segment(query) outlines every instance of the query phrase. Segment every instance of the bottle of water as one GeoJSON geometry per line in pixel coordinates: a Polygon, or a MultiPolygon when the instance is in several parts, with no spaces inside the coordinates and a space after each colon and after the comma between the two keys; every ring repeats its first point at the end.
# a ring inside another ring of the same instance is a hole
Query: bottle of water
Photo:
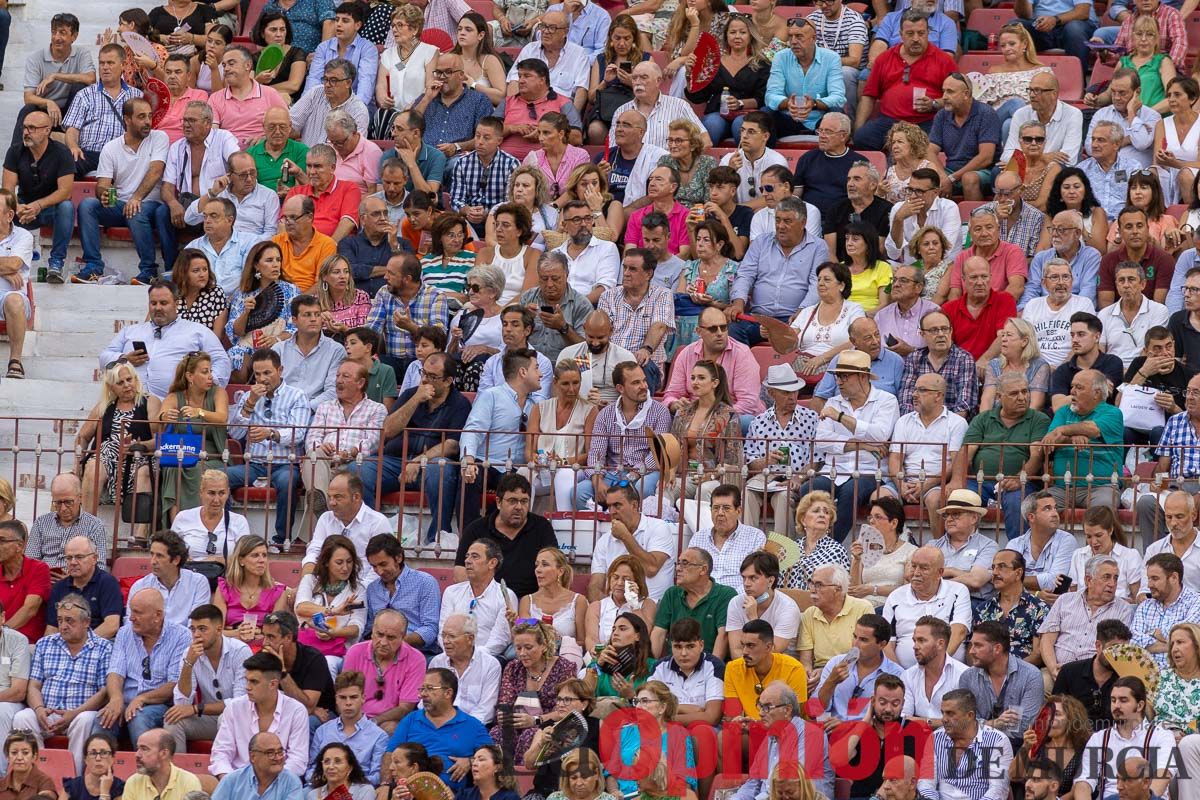
{"type": "Polygon", "coordinates": [[[730,101],[732,96],[728,87],[727,86],[722,89],[720,104],[720,115],[728,115],[730,112],[730,101]]]}
{"type": "Polygon", "coordinates": [[[538,449],[536,456],[536,465],[540,468],[546,468],[548,464],[548,459],[543,449],[538,449]]]}

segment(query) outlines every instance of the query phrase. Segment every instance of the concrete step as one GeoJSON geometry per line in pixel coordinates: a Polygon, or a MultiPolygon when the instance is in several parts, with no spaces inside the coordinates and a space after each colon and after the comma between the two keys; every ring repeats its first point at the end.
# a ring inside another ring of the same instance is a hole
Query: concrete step
{"type": "MultiPolygon", "coordinates": [[[[100,378],[97,358],[93,356],[73,357],[35,357],[27,355],[35,351],[27,345],[24,363],[27,379],[63,382],[73,384],[96,384],[100,378]]],[[[0,348],[0,357],[7,363],[7,346],[0,348]]],[[[98,399],[98,388],[89,386],[89,391],[95,392],[98,399]]],[[[43,333],[43,337],[51,335],[43,333]]]]}
{"type": "Polygon", "coordinates": [[[144,318],[147,308],[147,287],[122,285],[118,286],[65,284],[57,285],[39,283],[35,285],[35,299],[40,310],[66,310],[77,314],[82,311],[95,312],[108,316],[111,311],[113,318],[124,318],[139,319],[144,318]]]}
{"type": "Polygon", "coordinates": [[[95,385],[83,384],[76,387],[69,382],[31,379],[19,380],[4,379],[0,386],[0,416],[24,416],[78,418],[85,415],[98,400],[98,394],[95,385]]]}

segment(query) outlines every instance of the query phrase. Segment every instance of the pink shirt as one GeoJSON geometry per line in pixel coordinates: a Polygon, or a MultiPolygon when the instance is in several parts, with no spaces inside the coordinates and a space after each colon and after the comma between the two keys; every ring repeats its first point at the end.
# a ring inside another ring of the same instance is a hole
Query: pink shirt
{"type": "MultiPolygon", "coordinates": [[[[681,248],[689,245],[689,241],[686,221],[689,209],[677,201],[668,216],[670,228],[668,244],[668,250],[673,254],[678,254],[681,248]]],[[[632,244],[637,247],[643,247],[642,228],[642,219],[648,214],[656,210],[652,204],[635,211],[627,222],[625,237],[626,244],[632,244]]]]}
{"type": "MultiPolygon", "coordinates": [[[[760,368],[749,346],[729,338],[725,349],[718,360],[730,381],[735,410],[740,414],[758,415],[766,408],[760,398],[760,368]]],[[[703,351],[703,342],[696,341],[677,351],[670,373],[670,379],[662,402],[668,405],[675,400],[690,400],[689,378],[692,368],[701,358],[703,351]]]]}
{"type": "MultiPolygon", "coordinates": [[[[1010,276],[1028,277],[1028,264],[1020,247],[1002,240],[996,250],[988,260],[991,270],[991,287],[993,291],[1003,291],[1008,284],[1010,276]]],[[[963,289],[963,266],[966,260],[977,255],[973,246],[962,251],[955,259],[951,268],[951,288],[963,289]]]]}
{"type": "Polygon", "coordinates": [[[276,89],[254,81],[246,98],[240,100],[233,96],[231,89],[226,88],[209,96],[209,103],[213,111],[214,123],[237,136],[240,147],[246,148],[251,141],[262,138],[264,134],[263,119],[267,110],[271,108],[288,109],[287,104],[276,89]]]}
{"type": "MultiPolygon", "coordinates": [[[[216,737],[212,744],[209,771],[215,777],[249,765],[249,744],[253,735],[259,731],[259,716],[254,702],[246,695],[225,700],[225,705],[216,737]]],[[[276,707],[268,730],[278,736],[285,750],[285,769],[302,778],[306,772],[309,756],[309,715],[304,705],[279,691],[276,707]]]]}
{"type": "Polygon", "coordinates": [[[359,142],[350,155],[343,159],[339,156],[335,169],[335,178],[358,186],[363,193],[374,193],[379,180],[379,165],[382,158],[382,151],[376,144],[362,135],[359,135],[359,142]]]}
{"type": "Polygon", "coordinates": [[[188,88],[180,98],[172,98],[170,107],[156,128],[167,133],[170,143],[175,142],[183,137],[182,126],[182,116],[186,106],[190,102],[195,101],[204,102],[208,101],[209,95],[206,91],[196,88],[188,88]]]}
{"type": "Polygon", "coordinates": [[[373,657],[371,640],[356,644],[348,649],[343,664],[343,671],[359,671],[366,677],[364,711],[367,717],[372,718],[405,702],[415,704],[418,700],[418,688],[425,674],[426,662],[422,654],[406,643],[402,643],[396,659],[384,673],[383,699],[375,699],[378,687],[376,670],[373,657]]]}

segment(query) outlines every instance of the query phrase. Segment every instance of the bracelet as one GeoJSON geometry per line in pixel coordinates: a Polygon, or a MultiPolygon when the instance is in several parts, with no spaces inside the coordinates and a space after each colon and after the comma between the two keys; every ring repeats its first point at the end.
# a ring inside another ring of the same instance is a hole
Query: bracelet
{"type": "Polygon", "coordinates": [[[842,422],[844,416],[844,412],[839,411],[836,419],[839,424],[842,422]]]}
{"type": "Polygon", "coordinates": [[[198,703],[194,705],[194,710],[197,717],[203,717],[203,703],[198,703]]]}

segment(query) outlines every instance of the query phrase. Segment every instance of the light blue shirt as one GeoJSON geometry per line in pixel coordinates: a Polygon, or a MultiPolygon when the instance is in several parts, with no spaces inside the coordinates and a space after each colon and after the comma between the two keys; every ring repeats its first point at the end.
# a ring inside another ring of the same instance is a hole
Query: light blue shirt
{"type": "MultiPolygon", "coordinates": [[[[1033,17],[1048,16],[1055,16],[1065,14],[1073,10],[1075,6],[1082,3],[1075,0],[1034,0],[1033,5],[1033,17]]],[[[1098,20],[1092,0],[1081,0],[1089,6],[1089,20],[1094,25],[1098,24],[1098,20]]]]}
{"type": "Polygon", "coordinates": [[[247,460],[265,463],[270,453],[273,462],[287,462],[289,456],[298,450],[303,441],[312,415],[306,395],[294,387],[281,383],[273,394],[260,398],[254,406],[249,417],[243,414],[245,401],[250,391],[241,392],[229,409],[229,435],[240,440],[245,440],[250,426],[270,427],[280,435],[278,443],[269,438],[247,445],[245,452],[247,460]]]}
{"type": "Polygon", "coordinates": [[[212,796],[212,800],[246,800],[246,798],[258,798],[258,800],[302,800],[304,793],[299,777],[285,769],[273,781],[261,795],[258,790],[258,781],[254,773],[254,765],[248,765],[231,772],[220,782],[212,796]]]}
{"type": "MultiPolygon", "coordinates": [[[[1087,298],[1097,305],[1098,273],[1102,256],[1095,248],[1082,243],[1074,258],[1070,260],[1071,272],[1073,280],[1071,293],[1087,298]]],[[[1042,284],[1043,271],[1047,262],[1053,258],[1060,257],[1055,249],[1051,247],[1034,255],[1030,263],[1028,279],[1021,297],[1017,305],[1019,310],[1023,310],[1028,303],[1047,294],[1042,284]]]]}
{"type": "MultiPolygon", "coordinates": [[[[878,357],[871,362],[871,370],[878,378],[871,383],[874,387],[897,396],[901,382],[904,366],[904,359],[888,348],[882,348],[878,357]]],[[[836,382],[833,376],[833,370],[836,366],[838,357],[836,356],[829,364],[825,373],[814,392],[814,396],[827,400],[837,394],[836,382]]]]}
{"type": "MultiPolygon", "coordinates": [[[[929,42],[948,54],[955,54],[958,44],[958,29],[956,23],[939,9],[929,19],[929,42]]],[[[873,39],[883,40],[890,47],[900,43],[900,24],[903,11],[909,5],[905,2],[903,7],[887,14],[873,33],[873,39]]],[[[955,10],[946,5],[943,10],[950,11],[955,10]]]]}
{"type": "MultiPolygon", "coordinates": [[[[503,357],[508,347],[502,346],[499,352],[489,357],[484,366],[478,387],[477,392],[482,392],[490,388],[504,384],[503,369],[503,357]]],[[[551,397],[554,366],[549,359],[540,352],[537,352],[537,361],[541,379],[541,389],[529,395],[533,402],[538,403],[551,397]]]]}
{"type": "Polygon", "coordinates": [[[408,632],[420,635],[425,644],[420,648],[425,654],[440,652],[437,642],[441,603],[441,596],[437,581],[432,575],[405,564],[396,580],[394,591],[390,592],[381,579],[367,585],[365,595],[368,614],[366,628],[361,638],[368,640],[375,615],[386,608],[398,610],[405,614],[408,620],[408,632]]]}
{"type": "MultiPolygon", "coordinates": [[[[609,14],[593,2],[588,2],[574,19],[567,15],[570,22],[568,40],[580,46],[594,58],[603,53],[612,19],[609,14]]],[[[557,3],[549,6],[544,13],[555,11],[566,14],[563,3],[557,3]]]]}
{"type": "Polygon", "coordinates": [[[519,406],[515,390],[506,382],[478,394],[460,438],[460,447],[463,455],[503,465],[510,457],[515,465],[525,463],[526,435],[518,431],[524,427],[522,417],[527,421],[528,415],[536,404],[531,395],[525,398],[524,410],[519,406]]]}
{"type": "Polygon", "coordinates": [[[183,657],[191,643],[191,635],[189,630],[180,625],[164,621],[161,632],[150,653],[146,652],[142,638],[134,632],[132,626],[128,622],[119,629],[115,640],[108,675],[120,675],[123,680],[123,700],[127,705],[137,695],[178,681],[183,657]],[[149,656],[149,679],[145,678],[144,661],[149,656]]]}
{"type": "Polygon", "coordinates": [[[1040,588],[1048,591],[1055,586],[1059,575],[1069,575],[1073,555],[1077,545],[1073,535],[1059,528],[1042,549],[1039,557],[1035,559],[1032,553],[1032,532],[1028,532],[1010,541],[1005,548],[1021,553],[1026,562],[1025,575],[1036,577],[1040,588]]]}
{"type": "Polygon", "coordinates": [[[1139,165],[1126,159],[1119,151],[1117,157],[1107,172],[1103,170],[1094,158],[1086,158],[1077,164],[1078,168],[1085,173],[1100,205],[1104,208],[1109,221],[1115,220],[1120,211],[1126,204],[1129,178],[1134,171],[1140,168],[1139,165]]]}
{"type": "Polygon", "coordinates": [[[217,252],[207,236],[197,238],[188,243],[187,247],[198,249],[205,253],[219,286],[229,296],[238,290],[247,256],[254,245],[262,240],[262,236],[254,236],[235,229],[220,253],[217,252]]]}
{"type": "Polygon", "coordinates": [[[339,716],[320,725],[313,734],[311,739],[309,764],[305,778],[306,782],[311,780],[317,756],[323,747],[331,743],[343,743],[353,751],[369,782],[375,785],[379,785],[381,761],[388,741],[388,734],[364,715],[355,724],[355,732],[349,736],[346,735],[343,721],[339,716]]]}
{"type": "MultiPolygon", "coordinates": [[[[198,606],[210,603],[212,594],[206,577],[189,569],[181,569],[175,585],[168,589],[152,571],[131,585],[128,597],[129,604],[138,592],[144,589],[155,589],[162,595],[164,606],[164,620],[186,628],[191,611],[198,606]]],[[[127,602],[126,615],[126,623],[128,623],[130,609],[127,602]]]]}
{"type": "MultiPolygon", "coordinates": [[[[262,184],[256,182],[253,190],[244,199],[239,199],[227,188],[215,196],[226,199],[234,204],[236,213],[234,231],[246,236],[254,236],[256,241],[272,237],[278,232],[280,200],[276,192],[262,184]]],[[[189,225],[200,225],[203,221],[200,205],[207,197],[202,195],[191,203],[185,212],[185,222],[189,225]]]]}
{"type": "Polygon", "coordinates": [[[828,248],[824,241],[807,234],[788,254],[784,253],[775,235],[764,235],[751,243],[737,272],[730,299],[745,301],[747,311],[783,319],[790,318],[796,309],[816,305],[818,301],[815,273],[818,266],[829,259],[828,248]]]}
{"type": "MultiPolygon", "coordinates": [[[[904,668],[884,655],[879,666],[860,681],[857,679],[858,670],[856,665],[850,667],[850,674],[834,688],[830,712],[837,718],[844,721],[859,720],[864,717],[872,699],[876,680],[882,674],[889,674],[899,677],[903,676],[904,668]],[[850,707],[852,702],[855,706],[853,711],[850,707]]],[[[847,658],[845,652],[828,660],[821,673],[820,684],[825,684],[835,668],[847,658]]]]}
{"type": "MultiPolygon", "coordinates": [[[[820,735],[819,751],[823,754],[823,774],[817,775],[810,773],[808,775],[818,793],[828,798],[834,797],[834,775],[829,758],[829,745],[827,736],[819,726],[808,726],[803,718],[795,717],[790,721],[797,734],[797,752],[790,755],[788,760],[798,759],[794,762],[806,766],[810,763],[807,756],[806,735],[820,735]]],[[[734,800],[766,800],[769,796],[770,780],[752,778],[741,784],[734,796],[734,800]]],[[[779,737],[771,736],[768,740],[768,753],[766,774],[771,775],[781,760],[779,752],[779,737]]],[[[755,720],[750,725],[761,725],[761,721],[755,720]]],[[[812,751],[816,752],[818,746],[814,746],[812,751]]]]}
{"type": "MultiPolygon", "coordinates": [[[[784,102],[794,94],[801,98],[806,95],[823,104],[826,110],[839,110],[846,104],[846,98],[840,58],[835,51],[816,46],[813,62],[806,71],[798,62],[794,53],[789,49],[778,52],[772,63],[765,94],[765,103],[770,110],[779,110],[784,102]]],[[[825,111],[815,109],[803,120],[807,127],[814,130],[825,111]]]]}
{"type": "Polygon", "coordinates": [[[302,391],[307,397],[310,410],[314,411],[323,402],[336,399],[335,379],[338,368],[347,355],[344,347],[321,333],[317,346],[306,355],[301,352],[294,336],[275,344],[272,349],[280,355],[283,368],[283,380],[290,386],[302,391]]]}
{"type": "Polygon", "coordinates": [[[1191,248],[1182,252],[1177,260],[1175,268],[1165,302],[1168,312],[1172,314],[1183,309],[1183,288],[1185,284],[1186,274],[1191,268],[1197,266],[1196,249],[1191,248]]]}
{"type": "MultiPolygon", "coordinates": [[[[1099,122],[1110,122],[1116,124],[1130,138],[1130,143],[1121,148],[1120,153],[1128,162],[1137,164],[1139,168],[1150,166],[1152,159],[1152,148],[1156,126],[1162,118],[1161,114],[1153,109],[1141,104],[1132,123],[1110,105],[1097,110],[1093,116],[1089,127],[1087,141],[1090,142],[1091,132],[1099,122]]],[[[1110,14],[1114,12],[1110,5],[1110,14]]]]}
{"type": "Polygon", "coordinates": [[[327,62],[340,57],[353,63],[357,72],[353,92],[367,106],[374,102],[374,93],[379,65],[379,51],[375,44],[357,35],[347,48],[344,56],[338,56],[339,41],[335,36],[320,43],[314,52],[304,87],[305,91],[321,84],[327,62]]]}

